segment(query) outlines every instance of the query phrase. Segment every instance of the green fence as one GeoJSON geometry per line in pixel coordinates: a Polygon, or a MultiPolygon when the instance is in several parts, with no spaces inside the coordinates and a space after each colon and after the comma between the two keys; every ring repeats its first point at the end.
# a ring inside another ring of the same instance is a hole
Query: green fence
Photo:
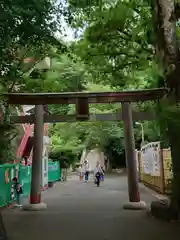
{"type": "MultiPolygon", "coordinates": [[[[18,178],[20,183],[23,187],[23,194],[24,196],[28,196],[30,192],[31,176],[31,166],[24,166],[17,164],[3,164],[5,165],[0,165],[0,208],[9,204],[14,200],[15,200],[15,193],[12,182],[13,177],[17,176],[18,174],[18,178]]],[[[49,161],[48,166],[48,180],[49,182],[53,182],[57,181],[61,179],[61,171],[59,162],[55,162],[49,161]]]]}
{"type": "Polygon", "coordinates": [[[48,182],[53,182],[57,181],[61,179],[61,170],[59,161],[55,162],[49,161],[48,164],[48,182]]]}
{"type": "Polygon", "coordinates": [[[14,199],[15,196],[14,193],[12,186],[12,181],[11,181],[14,176],[16,176],[16,171],[18,171],[18,165],[14,164],[3,164],[5,165],[0,165],[0,207],[6,206],[6,205],[11,203],[14,199]]]}

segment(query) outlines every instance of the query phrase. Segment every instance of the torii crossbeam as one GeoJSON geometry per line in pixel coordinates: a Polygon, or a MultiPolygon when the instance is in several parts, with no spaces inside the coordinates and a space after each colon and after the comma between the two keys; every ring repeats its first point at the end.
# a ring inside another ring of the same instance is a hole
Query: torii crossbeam
{"type": "Polygon", "coordinates": [[[136,102],[141,101],[156,100],[163,97],[168,91],[168,89],[164,88],[153,88],[155,89],[136,90],[116,92],[73,92],[75,93],[70,92],[60,93],[7,93],[3,94],[7,99],[9,104],[30,105],[56,104],[76,104],[77,99],[88,99],[88,104],[95,103],[106,103],[129,102],[136,102]]]}

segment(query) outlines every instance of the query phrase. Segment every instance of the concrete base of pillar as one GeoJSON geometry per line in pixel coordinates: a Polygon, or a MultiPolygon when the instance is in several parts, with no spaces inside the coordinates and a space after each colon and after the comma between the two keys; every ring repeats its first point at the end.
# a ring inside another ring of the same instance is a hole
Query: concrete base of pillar
{"type": "Polygon", "coordinates": [[[142,201],[138,202],[130,202],[126,203],[123,205],[123,209],[132,210],[146,210],[148,207],[146,203],[142,201]]]}
{"type": "Polygon", "coordinates": [[[27,211],[41,211],[47,209],[47,204],[42,202],[43,203],[33,204],[27,204],[22,206],[22,210],[27,211]]]}

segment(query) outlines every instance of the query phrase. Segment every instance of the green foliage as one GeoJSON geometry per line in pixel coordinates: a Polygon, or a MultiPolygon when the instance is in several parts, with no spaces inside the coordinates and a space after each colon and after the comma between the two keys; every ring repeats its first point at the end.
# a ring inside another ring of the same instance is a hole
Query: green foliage
{"type": "Polygon", "coordinates": [[[5,91],[11,91],[15,89],[15,86],[21,84],[22,79],[21,79],[24,72],[24,64],[23,59],[28,57],[32,57],[36,60],[46,55],[49,48],[48,46],[49,44],[54,45],[55,40],[53,40],[53,36],[54,32],[58,30],[58,23],[57,21],[59,13],[58,12],[59,8],[54,1],[42,0],[37,2],[33,1],[16,1],[14,2],[5,0],[1,2],[1,31],[0,40],[1,38],[0,47],[1,54],[0,59],[0,72],[1,84],[5,91]],[[54,14],[56,14],[57,18],[54,18],[54,14]]]}
{"type": "MultiPolygon", "coordinates": [[[[80,123],[63,123],[57,124],[51,129],[52,139],[52,152],[61,151],[63,152],[70,151],[78,157],[81,154],[83,149],[86,148],[92,149],[97,147],[103,150],[107,145],[109,141],[110,138],[115,138],[120,139],[124,136],[123,135],[122,129],[118,123],[106,122],[84,122],[80,123]]],[[[118,147],[123,148],[121,144],[120,146],[118,147]]],[[[76,161],[81,159],[76,158],[76,161]]]]}
{"type": "Polygon", "coordinates": [[[108,81],[113,86],[123,87],[132,86],[132,77],[140,71],[143,77],[143,71],[145,72],[148,68],[152,69],[153,59],[153,48],[151,38],[151,16],[150,7],[145,1],[118,1],[114,2],[106,1],[102,1],[96,5],[94,2],[88,3],[86,8],[82,7],[80,2],[78,2],[79,9],[75,8],[70,4],[70,10],[72,14],[76,14],[80,17],[74,19],[74,22],[83,22],[86,27],[83,36],[75,45],[75,51],[88,66],[89,71],[98,73],[97,74],[93,73],[95,80],[107,83],[108,81]]]}
{"type": "MultiPolygon", "coordinates": [[[[85,89],[86,80],[85,75],[86,74],[83,68],[83,64],[81,64],[77,61],[75,62],[66,55],[68,54],[60,54],[58,49],[54,48],[52,52],[48,55],[51,57],[51,68],[48,70],[39,71],[35,72],[35,71],[29,76],[24,77],[24,84],[21,84],[20,91],[25,92],[72,92],[81,91],[85,89]]],[[[59,114],[67,114],[69,110],[69,105],[61,105],[57,104],[55,105],[48,105],[48,109],[50,113],[59,114]]]]}
{"type": "Polygon", "coordinates": [[[115,137],[109,136],[108,140],[104,146],[103,150],[104,150],[105,155],[107,156],[109,161],[110,161],[112,168],[123,167],[125,166],[125,157],[124,142],[124,138],[122,137],[115,137]]]}
{"type": "Polygon", "coordinates": [[[0,124],[0,131],[2,135],[1,135],[2,137],[0,139],[0,164],[2,164],[8,162],[13,162],[15,159],[15,149],[12,149],[11,144],[11,143],[13,139],[17,134],[16,130],[11,124],[3,123],[5,124],[0,124]]]}
{"type": "Polygon", "coordinates": [[[64,150],[63,149],[59,150],[53,151],[49,153],[49,158],[54,161],[60,161],[60,164],[61,168],[67,168],[71,166],[69,165],[72,165],[77,159],[77,154],[75,153],[71,150],[64,150]]]}
{"type": "Polygon", "coordinates": [[[1,110],[3,113],[3,115],[0,120],[0,132],[1,136],[0,141],[0,164],[2,164],[8,162],[13,162],[15,159],[15,149],[12,149],[12,148],[11,144],[13,139],[17,136],[17,130],[14,125],[13,126],[10,122],[9,116],[11,115],[12,109],[8,106],[2,100],[1,102],[1,110]]]}
{"type": "MultiPolygon", "coordinates": [[[[29,1],[19,0],[15,1],[7,0],[8,1],[2,0],[0,10],[1,19],[0,44],[0,93],[16,91],[20,91],[27,83],[26,73],[29,74],[29,70],[39,61],[45,57],[50,50],[52,45],[57,47],[62,50],[64,46],[54,38],[54,33],[59,29],[60,25],[58,19],[60,19],[62,12],[59,7],[61,7],[54,1],[45,0],[35,1],[29,1]],[[25,64],[23,60],[30,57],[34,59],[31,63],[25,64]]],[[[1,108],[5,107],[4,115],[1,121],[0,127],[1,141],[0,158],[3,161],[9,161],[14,157],[14,153],[11,149],[11,142],[14,137],[14,126],[8,122],[8,129],[7,126],[7,120],[11,113],[6,105],[6,99],[1,99],[1,108]]]]}
{"type": "Polygon", "coordinates": [[[22,86],[22,90],[26,92],[53,92],[76,91],[80,91],[84,89],[85,80],[84,75],[84,70],[81,65],[77,62],[73,62],[67,55],[59,54],[58,54],[56,49],[54,49],[54,54],[51,55],[51,69],[44,71],[33,72],[30,76],[28,76],[24,86],[22,86]]]}

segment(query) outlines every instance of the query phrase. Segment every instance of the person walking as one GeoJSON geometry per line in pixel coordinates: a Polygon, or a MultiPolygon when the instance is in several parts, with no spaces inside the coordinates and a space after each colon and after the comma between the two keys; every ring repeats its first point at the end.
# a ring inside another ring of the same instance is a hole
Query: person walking
{"type": "Polygon", "coordinates": [[[82,164],[81,164],[78,169],[79,175],[79,180],[82,181],[83,179],[84,173],[82,164]]]}
{"type": "Polygon", "coordinates": [[[101,171],[102,169],[101,176],[101,181],[104,181],[104,175],[105,171],[103,166],[101,166],[101,171]]]}
{"type": "Polygon", "coordinates": [[[85,160],[84,165],[85,181],[86,182],[88,182],[89,178],[89,171],[90,169],[89,164],[87,160],[85,160]]]}
{"type": "Polygon", "coordinates": [[[100,185],[101,176],[104,175],[104,174],[100,165],[98,161],[94,170],[94,173],[95,185],[96,183],[98,188],[100,185]]]}

